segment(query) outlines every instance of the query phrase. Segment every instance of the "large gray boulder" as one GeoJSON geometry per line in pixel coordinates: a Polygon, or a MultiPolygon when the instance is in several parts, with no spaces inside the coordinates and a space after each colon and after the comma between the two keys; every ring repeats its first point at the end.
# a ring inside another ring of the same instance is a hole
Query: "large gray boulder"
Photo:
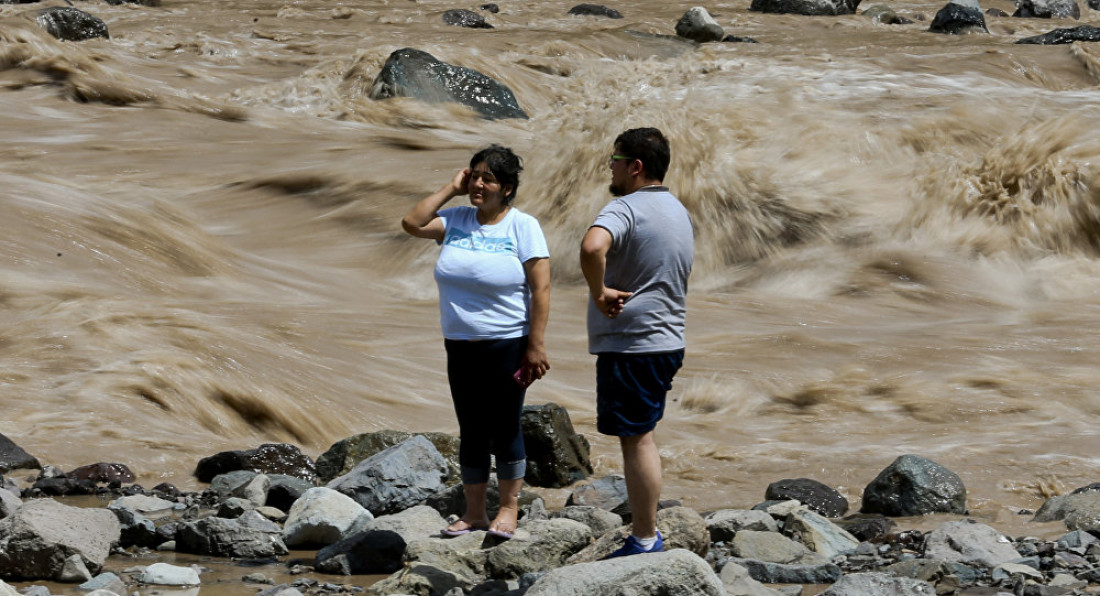
{"type": "Polygon", "coordinates": [[[283,474],[311,481],[316,478],[315,463],[296,446],[288,444],[264,444],[257,448],[249,450],[226,451],[201,459],[198,463],[194,472],[195,477],[202,482],[211,482],[216,476],[235,471],[250,471],[262,474],[283,474]]]}
{"type": "Polygon", "coordinates": [[[1080,7],[1075,0],[1016,0],[1016,9],[1012,16],[1020,18],[1080,18],[1080,7]]]}
{"type": "Polygon", "coordinates": [[[786,564],[750,559],[731,558],[725,564],[736,564],[745,568],[754,580],[767,584],[832,584],[841,578],[843,574],[839,566],[830,562],[826,562],[815,564],[786,564]]]}
{"type": "Polygon", "coordinates": [[[340,541],[322,548],[316,555],[314,566],[319,572],[342,575],[379,574],[392,573],[402,568],[407,542],[398,533],[388,530],[372,530],[357,533],[340,541]]]}
{"type": "Polygon", "coordinates": [[[880,513],[884,515],[897,517],[914,516],[940,512],[962,514],[966,513],[966,489],[958,475],[933,461],[914,455],[902,455],[876,477],[864,490],[861,513],[880,513]]]}
{"type": "Polygon", "coordinates": [[[259,512],[247,511],[236,519],[228,519],[217,517],[210,517],[194,521],[179,523],[176,534],[177,551],[214,556],[245,558],[262,558],[285,555],[289,552],[282,538],[282,528],[277,524],[266,519],[259,512]]]}
{"type": "Polygon", "coordinates": [[[6,473],[12,470],[21,469],[40,469],[41,465],[37,459],[29,454],[22,448],[4,435],[0,433],[0,474],[6,473]]]}
{"type": "Polygon", "coordinates": [[[785,520],[783,531],[789,535],[794,536],[811,551],[818,553],[829,559],[842,555],[853,553],[860,544],[859,540],[817,512],[805,508],[792,512],[785,520]]]}
{"type": "Polygon", "coordinates": [[[1050,498],[1043,504],[1035,515],[1032,521],[1041,522],[1046,522],[1062,520],[1068,529],[1100,532],[1100,492],[1094,491],[1082,491],[1050,498]]]}
{"type": "Polygon", "coordinates": [[[376,518],[366,522],[359,527],[357,531],[364,531],[386,530],[395,532],[409,543],[440,536],[440,532],[447,524],[444,518],[434,509],[428,506],[416,506],[397,513],[376,518]]]}
{"type": "Polygon", "coordinates": [[[300,499],[295,502],[288,513],[283,529],[283,538],[286,545],[291,546],[309,545],[314,546],[332,544],[347,537],[351,529],[373,519],[373,515],[353,499],[334,490],[324,487],[314,487],[305,492],[300,499]]]}
{"type": "Polygon", "coordinates": [[[472,582],[485,580],[485,571],[489,554],[500,541],[482,532],[476,532],[453,538],[438,538],[416,539],[409,542],[404,558],[405,564],[426,564],[438,569],[448,570],[456,575],[472,582]]]}
{"type": "Polygon", "coordinates": [[[749,10],[767,13],[796,14],[811,16],[825,16],[854,14],[861,0],[752,0],[749,10]]]}
{"type": "Polygon", "coordinates": [[[928,30],[933,33],[950,34],[989,33],[978,0],[952,0],[937,12],[928,30]]]}
{"type": "Polygon", "coordinates": [[[698,556],[685,550],[679,549],[665,552],[640,555],[574,565],[555,569],[540,577],[527,591],[525,596],[620,596],[626,594],[641,596],[726,596],[722,582],[706,562],[698,556]]]}
{"type": "Polygon", "coordinates": [[[17,495],[1,487],[0,488],[0,519],[8,517],[14,513],[18,509],[22,506],[22,502],[17,495]]]}
{"type": "Polygon", "coordinates": [[[566,506],[593,506],[609,511],[616,510],[627,503],[627,494],[625,476],[614,474],[594,479],[588,483],[574,488],[566,502],[566,506]]]}
{"type": "Polygon", "coordinates": [[[828,559],[810,550],[803,544],[778,533],[763,531],[744,530],[737,533],[729,543],[730,551],[735,557],[767,562],[785,564],[819,564],[828,562],[828,559]]]}
{"type": "Polygon", "coordinates": [[[36,499],[25,503],[11,515],[0,521],[0,577],[19,579],[52,579],[60,581],[65,578],[66,561],[73,559],[94,573],[102,567],[110,551],[110,545],[120,539],[121,527],[115,514],[105,509],[78,508],[65,505],[49,499],[36,499]]]}
{"type": "Polygon", "coordinates": [[[108,27],[102,19],[91,14],[69,6],[43,8],[39,10],[35,18],[35,22],[55,38],[65,41],[82,41],[95,38],[109,38],[108,27]]]}
{"type": "Polygon", "coordinates": [[[943,523],[927,535],[925,543],[924,557],[928,559],[951,561],[967,564],[976,564],[988,568],[1012,561],[1020,557],[1010,540],[992,527],[968,520],[943,523]]]}
{"type": "Polygon", "coordinates": [[[460,441],[457,436],[440,432],[415,433],[393,430],[384,430],[376,432],[358,434],[338,441],[317,458],[316,465],[317,474],[320,481],[325,484],[351,471],[362,461],[387,449],[395,446],[415,436],[422,436],[432,443],[448,463],[449,468],[446,483],[451,485],[460,481],[460,468],[458,460],[460,441]]]}
{"type": "Polygon", "coordinates": [[[704,519],[712,542],[725,542],[731,540],[739,531],[746,530],[766,532],[779,532],[778,524],[772,516],[765,511],[755,510],[741,510],[727,509],[713,512],[707,515],[704,519]]]}
{"type": "Polygon", "coordinates": [[[550,488],[563,488],[586,478],[594,472],[590,459],[590,446],[585,438],[575,432],[566,409],[554,403],[526,406],[522,410],[521,423],[527,455],[526,483],[532,486],[550,488]]]}
{"type": "Polygon", "coordinates": [[[513,538],[494,548],[490,551],[487,562],[487,571],[491,577],[502,578],[517,578],[525,574],[546,571],[560,567],[569,557],[589,544],[592,534],[589,527],[579,522],[566,519],[552,519],[554,520],[536,521],[522,525],[514,534],[513,538]]]}
{"type": "Polygon", "coordinates": [[[349,496],[376,516],[397,512],[420,503],[433,494],[444,489],[448,466],[441,453],[423,436],[415,436],[407,441],[379,453],[361,462],[350,472],[331,481],[327,487],[349,496]]]}
{"type": "Polygon", "coordinates": [[[723,566],[719,575],[728,596],[783,596],[783,593],[768,587],[762,583],[752,578],[747,569],[735,563],[728,563],[723,566]]]}
{"type": "Polygon", "coordinates": [[[512,91],[501,83],[475,70],[442,62],[427,52],[410,48],[404,48],[392,52],[373,82],[369,94],[369,98],[377,100],[399,97],[409,97],[432,103],[453,102],[468,106],[486,119],[527,118],[527,114],[520,108],[512,91]]]}
{"type": "Polygon", "coordinates": [[[366,594],[374,596],[395,596],[399,595],[432,596],[447,594],[467,593],[475,584],[480,583],[481,578],[457,571],[423,563],[413,563],[372,585],[366,590],[366,594]]]}
{"type": "Polygon", "coordinates": [[[918,580],[895,576],[885,573],[858,573],[845,576],[828,589],[822,592],[822,596],[936,596],[936,590],[931,584],[918,580]]]}
{"type": "MultiPolygon", "coordinates": [[[[684,507],[671,507],[657,512],[657,528],[662,534],[665,550],[683,549],[688,550],[700,556],[705,556],[709,549],[710,543],[706,523],[700,515],[692,509],[684,507]]],[[[630,533],[630,526],[624,526],[599,536],[594,542],[569,558],[568,563],[572,564],[597,561],[618,549],[630,533]]]]}
{"type": "Polygon", "coordinates": [[[623,522],[622,517],[617,514],[593,506],[569,506],[550,514],[551,519],[561,518],[574,520],[586,524],[592,531],[593,535],[598,536],[622,526],[623,522]]]}

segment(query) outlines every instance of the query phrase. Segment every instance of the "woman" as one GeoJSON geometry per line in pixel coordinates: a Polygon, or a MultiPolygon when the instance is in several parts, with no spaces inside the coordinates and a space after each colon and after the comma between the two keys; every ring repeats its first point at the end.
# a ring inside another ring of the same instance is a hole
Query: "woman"
{"type": "Polygon", "coordinates": [[[483,529],[501,538],[510,538],[517,525],[519,494],[525,472],[526,457],[520,421],[526,386],[543,376],[550,367],[543,340],[549,311],[550,278],[549,251],[537,219],[511,206],[519,183],[520,159],[510,149],[494,144],[474,154],[469,165],[438,191],[418,202],[402,219],[403,230],[416,237],[431,239],[443,245],[435,267],[450,387],[460,429],[460,463],[466,503],[465,515],[442,531],[445,536],[456,536],[483,529]],[[490,471],[490,455],[495,456],[501,507],[491,523],[488,518],[486,493],[490,471]],[[439,210],[452,198],[468,194],[471,205],[439,210]]]}

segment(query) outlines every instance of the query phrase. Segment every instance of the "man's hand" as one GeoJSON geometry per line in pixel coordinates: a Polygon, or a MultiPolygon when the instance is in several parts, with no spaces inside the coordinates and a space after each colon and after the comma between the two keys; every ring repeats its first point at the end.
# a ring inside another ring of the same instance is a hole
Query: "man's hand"
{"type": "Polygon", "coordinates": [[[622,311],[626,301],[633,294],[630,292],[625,292],[611,288],[603,287],[598,294],[593,294],[593,300],[596,306],[603,314],[609,318],[614,318],[619,315],[622,311]]]}

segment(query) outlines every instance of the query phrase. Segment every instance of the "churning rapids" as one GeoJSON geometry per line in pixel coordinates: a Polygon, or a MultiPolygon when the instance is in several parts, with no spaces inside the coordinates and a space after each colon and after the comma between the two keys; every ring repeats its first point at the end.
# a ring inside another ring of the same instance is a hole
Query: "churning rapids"
{"type": "MultiPolygon", "coordinates": [[[[550,240],[554,281],[549,346],[553,370],[529,391],[529,403],[559,402],[592,442],[597,474],[620,472],[617,444],[594,433],[594,359],[587,354],[577,246],[587,224],[607,199],[607,158],[617,132],[648,124],[665,130],[674,148],[668,183],[691,210],[697,227],[697,254],[689,308],[689,351],[658,439],[666,462],[666,496],[700,510],[755,505],[773,480],[810,476],[836,487],[857,507],[863,487],[901,453],[927,456],[958,473],[968,487],[971,513],[1010,532],[1017,508],[1036,508],[1045,497],[1098,480],[1100,377],[1100,50],[1094,45],[1013,45],[1016,39],[1078,24],[1100,24],[1100,13],[1084,7],[1080,22],[986,16],[990,35],[947,36],[926,32],[937,0],[897,0],[890,6],[913,24],[881,25],[864,16],[812,17],[750,13],[747,0],[705,5],[727,32],[761,42],[696,45],[635,32],[669,34],[689,4],[647,0],[619,4],[624,20],[568,16],[572,2],[502,0],[491,31],[447,26],[440,17],[453,0],[164,0],[163,6],[109,5],[97,0],[76,5],[107,21],[112,38],[75,43],[55,41],[23,15],[43,5],[0,5],[0,409],[0,431],[43,461],[65,469],[99,461],[127,463],[147,488],[164,480],[191,490],[196,460],[219,451],[290,441],[315,458],[341,437],[381,429],[458,432],[447,391],[432,268],[437,248],[405,237],[397,224],[409,205],[446,182],[475,149],[494,141],[511,146],[527,160],[516,205],[539,218],[550,240]],[[508,84],[531,119],[486,121],[461,106],[367,98],[371,82],[389,53],[411,46],[508,84]]],[[[1013,12],[1011,2],[986,0],[982,6],[1013,12]]]]}

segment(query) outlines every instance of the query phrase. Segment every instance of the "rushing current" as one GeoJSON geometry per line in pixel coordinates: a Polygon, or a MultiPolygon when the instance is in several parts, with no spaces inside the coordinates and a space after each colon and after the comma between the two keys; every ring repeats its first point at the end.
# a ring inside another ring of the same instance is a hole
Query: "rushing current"
{"type": "MultiPolygon", "coordinates": [[[[898,456],[912,452],[958,472],[968,489],[971,513],[996,524],[1061,492],[1098,480],[1100,392],[1100,47],[1013,45],[1019,38],[1100,20],[1082,1],[1081,21],[986,16],[990,34],[953,36],[927,32],[937,0],[897,0],[889,5],[912,24],[881,25],[864,16],[815,17],[751,13],[745,0],[704,5],[728,33],[760,42],[695,44],[669,37],[689,4],[650,0],[610,3],[625,19],[569,16],[573,2],[500,0],[500,13],[483,12],[493,30],[444,25],[444,10],[479,7],[446,0],[164,0],[160,7],[76,2],[108,23],[111,37],[76,43],[54,40],[27,16],[45,4],[0,5],[0,431],[40,459],[63,469],[100,461],[127,463],[146,487],[165,481],[193,490],[196,460],[219,451],[290,441],[314,458],[347,435],[386,429],[458,432],[448,393],[432,268],[438,247],[403,235],[398,220],[417,200],[446,183],[475,150],[495,141],[512,147],[526,160],[516,205],[540,219],[552,249],[553,293],[548,345],[553,370],[528,391],[528,403],[558,402],[590,441],[597,475],[621,472],[617,442],[595,433],[594,358],[586,353],[585,300],[576,253],[585,228],[606,201],[612,139],[625,128],[656,125],[670,137],[674,158],[666,182],[691,211],[698,236],[689,303],[687,356],[658,435],[666,470],[664,497],[701,510],[755,505],[773,480],[808,476],[839,488],[857,510],[864,486],[898,456]],[[390,53],[408,46],[506,83],[531,118],[487,121],[461,105],[369,99],[370,84],[390,53]]],[[[983,0],[983,7],[1013,12],[1011,2],[983,0]]]]}

